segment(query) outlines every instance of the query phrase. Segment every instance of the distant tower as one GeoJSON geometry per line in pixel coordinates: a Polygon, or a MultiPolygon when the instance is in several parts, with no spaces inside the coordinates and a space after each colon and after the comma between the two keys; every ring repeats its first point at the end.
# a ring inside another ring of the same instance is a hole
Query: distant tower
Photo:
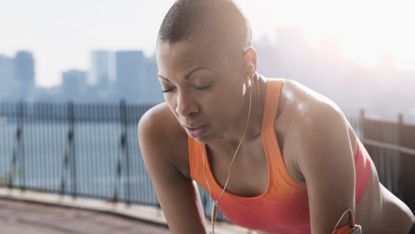
{"type": "Polygon", "coordinates": [[[15,57],[15,77],[18,81],[26,83],[34,83],[35,76],[34,75],[34,60],[31,52],[25,51],[18,51],[15,57]]]}
{"type": "Polygon", "coordinates": [[[14,59],[6,56],[0,55],[0,83],[1,81],[0,90],[0,98],[2,99],[10,95],[11,94],[11,90],[13,90],[16,83],[14,79],[14,59]]]}
{"type": "Polygon", "coordinates": [[[14,77],[18,84],[18,90],[12,91],[20,98],[26,100],[32,97],[34,91],[35,81],[35,69],[34,60],[31,52],[27,51],[18,51],[14,59],[14,77]]]}
{"type": "Polygon", "coordinates": [[[116,76],[117,94],[118,98],[123,98],[128,101],[135,102],[142,102],[145,95],[143,91],[145,89],[145,85],[143,82],[145,75],[146,63],[144,55],[142,51],[118,51],[115,56],[116,66],[116,76]]]}
{"type": "Polygon", "coordinates": [[[99,88],[100,89],[107,89],[112,79],[112,68],[112,62],[111,55],[113,54],[108,51],[102,50],[95,50],[91,52],[91,64],[90,77],[93,83],[95,83],[99,88]]]}
{"type": "Polygon", "coordinates": [[[80,101],[84,92],[86,85],[87,74],[85,71],[77,70],[67,70],[69,71],[65,71],[62,73],[62,77],[63,83],[62,81],[63,93],[64,99],[70,99],[74,101],[80,101]]]}

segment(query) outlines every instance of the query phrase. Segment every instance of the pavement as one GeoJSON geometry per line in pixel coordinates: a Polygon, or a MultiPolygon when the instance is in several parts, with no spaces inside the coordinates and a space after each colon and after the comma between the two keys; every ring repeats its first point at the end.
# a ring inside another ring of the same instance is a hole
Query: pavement
{"type": "Polygon", "coordinates": [[[11,200],[7,200],[0,199],[0,233],[5,234],[96,234],[166,234],[170,233],[166,227],[161,225],[157,225],[150,223],[101,212],[47,205],[37,203],[11,200]]]}
{"type": "MultiPolygon", "coordinates": [[[[145,206],[134,204],[116,203],[109,201],[85,198],[74,198],[70,196],[46,193],[35,191],[27,191],[16,189],[0,188],[0,234],[114,234],[165,234],[169,233],[166,221],[163,213],[159,208],[150,206],[145,206]]],[[[215,234],[253,234],[253,231],[227,223],[216,223],[215,228],[215,234]]],[[[206,224],[210,223],[207,219],[206,224]]]]}

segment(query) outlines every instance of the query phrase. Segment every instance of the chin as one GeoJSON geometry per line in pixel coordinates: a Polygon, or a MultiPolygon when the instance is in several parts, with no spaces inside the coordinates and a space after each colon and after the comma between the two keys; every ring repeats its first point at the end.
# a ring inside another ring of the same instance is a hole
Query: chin
{"type": "Polygon", "coordinates": [[[188,135],[190,137],[198,142],[198,143],[203,144],[207,144],[213,141],[214,140],[218,138],[213,137],[210,135],[203,135],[199,137],[193,138],[192,136],[188,135]]]}

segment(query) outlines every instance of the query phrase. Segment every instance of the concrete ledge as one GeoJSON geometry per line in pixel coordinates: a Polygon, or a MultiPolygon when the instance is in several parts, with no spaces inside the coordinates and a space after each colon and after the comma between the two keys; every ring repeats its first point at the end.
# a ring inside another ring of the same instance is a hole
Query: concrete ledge
{"type": "MultiPolygon", "coordinates": [[[[0,188],[0,199],[8,199],[26,202],[32,202],[56,206],[60,206],[70,208],[82,209],[108,213],[119,215],[126,218],[132,219],[136,219],[156,225],[159,225],[167,227],[167,223],[162,211],[160,209],[150,206],[142,206],[133,204],[129,205],[122,203],[117,203],[100,200],[84,198],[74,198],[70,196],[45,193],[41,192],[15,189],[0,188]]],[[[218,234],[254,234],[255,232],[250,230],[226,223],[217,223],[215,226],[215,232],[218,234]]],[[[206,221],[206,225],[210,223],[210,221],[206,221]]],[[[211,227],[207,225],[207,230],[211,227]]]]}

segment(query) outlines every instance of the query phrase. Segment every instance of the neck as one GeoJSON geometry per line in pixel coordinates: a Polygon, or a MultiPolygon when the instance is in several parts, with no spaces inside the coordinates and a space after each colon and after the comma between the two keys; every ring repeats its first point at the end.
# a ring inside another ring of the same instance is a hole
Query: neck
{"type": "Polygon", "coordinates": [[[246,133],[243,141],[246,142],[257,138],[261,134],[263,113],[264,108],[265,92],[265,80],[261,76],[257,75],[253,80],[250,88],[249,86],[247,90],[247,94],[240,114],[241,118],[238,118],[222,135],[215,143],[216,144],[224,145],[234,147],[236,148],[240,141],[244,131],[245,127],[247,127],[246,133]],[[252,88],[251,113],[249,119],[248,126],[247,123],[248,114],[249,106],[249,94],[252,88]]]}

